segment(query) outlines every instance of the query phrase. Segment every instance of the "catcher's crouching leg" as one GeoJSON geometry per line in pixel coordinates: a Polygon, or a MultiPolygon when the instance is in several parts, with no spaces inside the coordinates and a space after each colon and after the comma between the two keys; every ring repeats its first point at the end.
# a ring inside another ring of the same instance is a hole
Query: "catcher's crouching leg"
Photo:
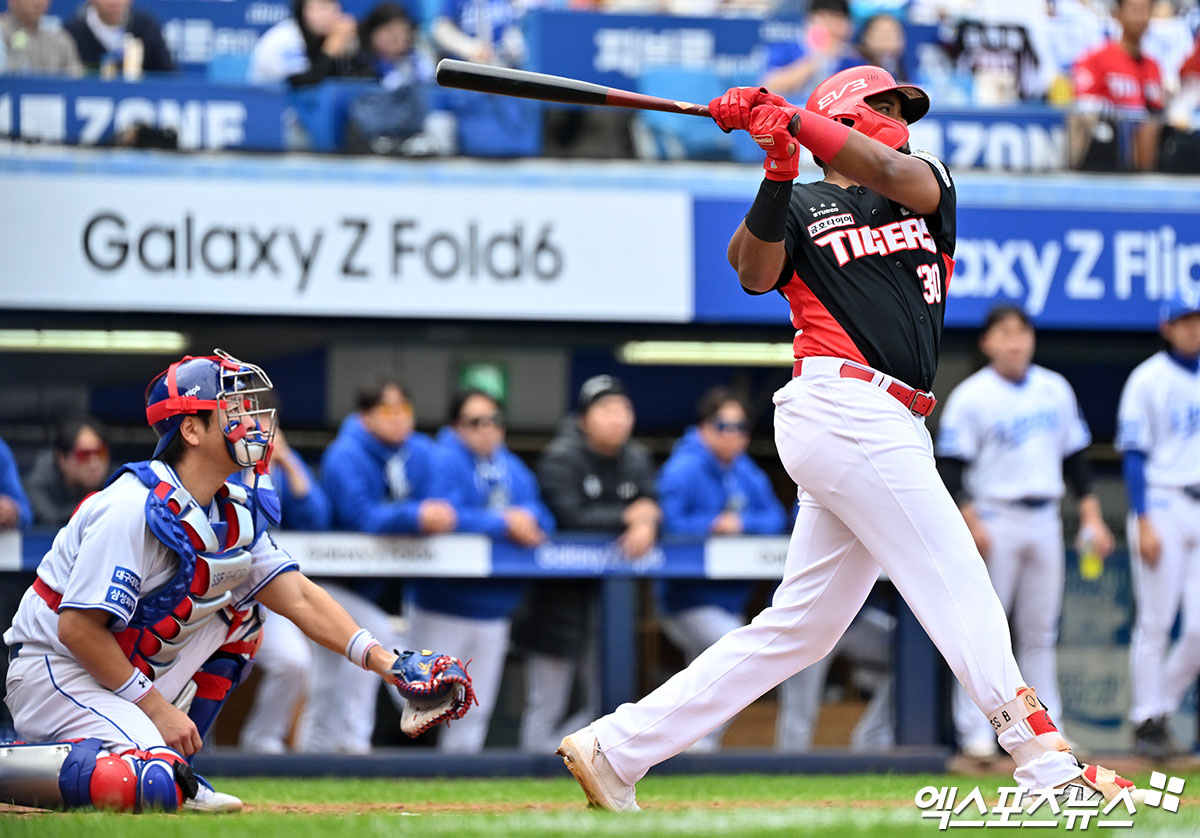
{"type": "Polygon", "coordinates": [[[195,796],[198,786],[190,767],[180,754],[162,746],[148,751],[132,750],[116,755],[107,752],[98,738],[73,741],[35,744],[11,743],[0,745],[0,802],[45,808],[70,809],[87,807],[124,812],[176,811],[184,800],[195,796]]]}
{"type": "Polygon", "coordinates": [[[244,682],[253,668],[253,659],[261,643],[263,621],[259,605],[241,613],[230,630],[230,639],[207,659],[174,702],[177,707],[187,713],[195,725],[202,739],[206,737],[233,689],[244,682]]]}

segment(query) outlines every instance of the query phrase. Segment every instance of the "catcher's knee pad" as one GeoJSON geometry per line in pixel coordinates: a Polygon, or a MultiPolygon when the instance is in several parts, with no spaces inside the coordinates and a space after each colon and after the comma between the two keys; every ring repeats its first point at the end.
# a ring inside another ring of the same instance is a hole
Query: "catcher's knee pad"
{"type": "Polygon", "coordinates": [[[131,751],[121,755],[113,755],[104,750],[100,739],[86,739],[77,741],[37,744],[17,743],[0,745],[0,800],[21,805],[68,809],[88,807],[117,811],[136,812],[152,810],[175,811],[184,798],[195,795],[195,779],[183,758],[169,748],[156,748],[150,751],[131,751]]]}

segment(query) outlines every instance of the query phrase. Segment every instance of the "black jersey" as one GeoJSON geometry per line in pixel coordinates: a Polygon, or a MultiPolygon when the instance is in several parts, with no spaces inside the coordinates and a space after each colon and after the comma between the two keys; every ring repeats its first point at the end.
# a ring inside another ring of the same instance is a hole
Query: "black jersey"
{"type": "Polygon", "coordinates": [[[793,186],[785,239],[789,262],[775,287],[789,300],[795,332],[794,357],[835,356],[861,362],[919,389],[929,390],[935,374],[943,325],[946,293],[954,262],[956,195],[952,179],[940,161],[925,152],[913,153],[931,166],[942,193],[937,212],[921,217],[885,197],[858,185],[847,188],[823,182],[793,186]]]}

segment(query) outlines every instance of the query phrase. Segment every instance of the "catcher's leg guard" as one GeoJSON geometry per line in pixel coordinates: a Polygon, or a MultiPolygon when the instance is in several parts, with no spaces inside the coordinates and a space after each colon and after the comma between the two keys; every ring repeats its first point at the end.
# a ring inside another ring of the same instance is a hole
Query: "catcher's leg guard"
{"type": "Polygon", "coordinates": [[[244,682],[253,668],[253,659],[259,648],[263,621],[259,608],[256,604],[242,620],[231,629],[231,635],[235,638],[219,648],[199,669],[174,703],[193,720],[201,737],[206,737],[233,688],[244,682]]]}
{"type": "Polygon", "coordinates": [[[104,750],[100,739],[38,744],[0,744],[0,801],[37,807],[71,809],[91,806],[115,811],[136,812],[152,810],[175,811],[184,798],[196,794],[196,781],[183,757],[166,747],[113,755],[104,750]]]}

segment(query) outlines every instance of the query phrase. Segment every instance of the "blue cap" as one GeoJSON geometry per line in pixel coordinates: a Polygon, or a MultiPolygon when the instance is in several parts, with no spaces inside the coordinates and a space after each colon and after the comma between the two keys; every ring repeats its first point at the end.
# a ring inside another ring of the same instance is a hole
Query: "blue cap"
{"type": "Polygon", "coordinates": [[[1163,301],[1160,311],[1160,323],[1169,323],[1188,315],[1200,313],[1200,294],[1180,288],[1170,297],[1163,301]]]}

